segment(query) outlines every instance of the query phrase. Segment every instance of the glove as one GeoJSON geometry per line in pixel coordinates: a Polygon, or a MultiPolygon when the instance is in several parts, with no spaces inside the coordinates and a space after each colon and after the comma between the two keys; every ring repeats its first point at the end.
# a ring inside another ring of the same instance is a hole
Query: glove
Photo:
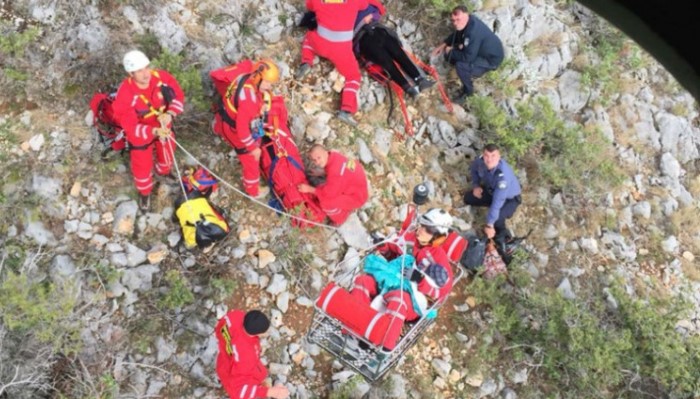
{"type": "Polygon", "coordinates": [[[153,130],[153,134],[157,137],[163,139],[167,138],[170,136],[171,130],[167,128],[161,128],[163,127],[159,128],[154,128],[153,130]]]}
{"type": "Polygon", "coordinates": [[[408,267],[404,268],[402,272],[403,272],[404,279],[409,280],[415,282],[419,282],[422,278],[422,274],[419,270],[412,267],[408,267]]]}
{"type": "Polygon", "coordinates": [[[159,122],[163,128],[167,127],[171,124],[173,119],[173,115],[167,112],[165,113],[161,113],[157,118],[159,122]]]}
{"type": "Polygon", "coordinates": [[[375,245],[379,244],[380,243],[386,239],[386,237],[382,234],[378,232],[372,232],[370,235],[372,239],[372,244],[375,245]]]}

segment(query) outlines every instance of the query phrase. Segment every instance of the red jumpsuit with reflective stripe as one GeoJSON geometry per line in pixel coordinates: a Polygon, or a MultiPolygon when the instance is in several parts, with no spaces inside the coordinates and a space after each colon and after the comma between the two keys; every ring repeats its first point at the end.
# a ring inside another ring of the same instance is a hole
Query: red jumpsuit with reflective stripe
{"type": "Polygon", "coordinates": [[[264,103],[262,94],[257,87],[246,80],[242,89],[238,90],[238,100],[234,98],[236,90],[229,90],[230,84],[243,75],[253,72],[253,62],[247,59],[235,65],[211,71],[210,75],[218,92],[224,101],[224,109],[230,119],[235,120],[235,128],[223,121],[220,115],[216,113],[213,130],[229,143],[235,149],[242,168],[243,187],[246,193],[252,196],[257,196],[259,192],[260,169],[259,162],[250,152],[260,147],[260,139],[254,139],[251,124],[257,121],[262,116],[264,103]],[[227,98],[227,94],[232,97],[227,98]]]}
{"type": "Polygon", "coordinates": [[[268,372],[260,360],[261,350],[259,338],[246,333],[243,326],[245,312],[240,310],[230,310],[224,317],[219,320],[215,328],[215,334],[218,340],[219,352],[216,363],[217,374],[224,388],[231,399],[242,399],[267,398],[268,388],[262,385],[268,372]]]}
{"type": "Polygon", "coordinates": [[[333,224],[339,225],[344,222],[352,211],[361,207],[368,200],[368,184],[364,169],[358,160],[349,160],[343,155],[335,151],[329,151],[328,161],[325,167],[326,182],[315,189],[315,194],[318,199],[322,209],[330,219],[333,224]]]}
{"type": "MultiPolygon", "coordinates": [[[[423,270],[433,263],[443,267],[449,277],[443,287],[438,287],[430,278],[423,278],[417,283],[418,291],[435,301],[445,299],[450,293],[453,282],[453,272],[446,254],[440,244],[421,246],[416,242],[414,233],[408,233],[405,237],[406,242],[413,247],[413,254],[416,260],[416,267],[423,270]]],[[[420,316],[414,309],[412,300],[409,294],[402,290],[393,290],[384,294],[384,299],[386,303],[387,312],[396,317],[389,326],[384,347],[393,348],[396,342],[400,337],[401,330],[404,321],[411,321],[416,319],[420,316]]],[[[355,279],[351,294],[355,298],[363,303],[368,304],[378,293],[376,282],[372,275],[362,274],[355,279]]],[[[389,260],[402,254],[401,248],[394,244],[387,244],[382,252],[389,260]]]]}
{"type": "Polygon", "coordinates": [[[156,171],[160,176],[169,174],[173,161],[172,156],[175,146],[174,142],[170,140],[166,142],[155,138],[153,134],[153,128],[161,127],[157,118],[160,113],[169,112],[178,115],[182,113],[184,108],[184,94],[175,78],[164,70],[153,70],[148,88],[143,89],[139,88],[131,77],[125,79],[119,86],[113,106],[115,118],[124,130],[130,146],[131,167],[136,189],[143,195],[149,195],[153,187],[152,171],[153,167],[153,152],[155,147],[156,157],[156,171]],[[174,97],[168,106],[163,95],[162,86],[166,86],[172,89],[174,97]]]}
{"type": "Polygon", "coordinates": [[[341,110],[346,111],[352,114],[356,113],[358,108],[357,97],[361,82],[361,73],[352,49],[352,39],[355,20],[359,11],[367,8],[369,4],[367,0],[306,0],[306,8],[310,11],[315,13],[319,28],[307,32],[303,41],[301,52],[302,62],[312,66],[314,55],[318,55],[331,61],[341,75],[345,78],[345,82],[341,97],[341,110]]]}

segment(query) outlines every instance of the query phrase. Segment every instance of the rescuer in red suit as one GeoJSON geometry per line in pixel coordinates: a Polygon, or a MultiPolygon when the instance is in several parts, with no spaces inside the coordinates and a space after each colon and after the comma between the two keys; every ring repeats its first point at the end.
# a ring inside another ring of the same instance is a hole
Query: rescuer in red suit
{"type": "Polygon", "coordinates": [[[174,141],[168,138],[175,138],[172,129],[172,120],[184,111],[184,93],[175,78],[165,70],[155,70],[150,68],[150,61],[145,54],[137,50],[132,50],[125,54],[123,61],[124,68],[129,75],[120,85],[113,104],[115,118],[124,130],[129,143],[132,175],[137,189],[140,195],[139,206],[142,211],[150,211],[150,195],[154,185],[152,175],[154,149],[156,154],[155,170],[158,175],[169,176],[173,161],[174,141]]]}
{"type": "Polygon", "coordinates": [[[349,159],[335,151],[329,151],[320,144],[316,144],[309,150],[308,157],[317,168],[325,170],[325,182],[315,187],[305,184],[301,184],[297,187],[301,193],[311,193],[317,198],[322,209],[326,214],[333,225],[340,225],[347,219],[351,212],[365,204],[368,199],[368,183],[364,169],[358,160],[349,159]]]}

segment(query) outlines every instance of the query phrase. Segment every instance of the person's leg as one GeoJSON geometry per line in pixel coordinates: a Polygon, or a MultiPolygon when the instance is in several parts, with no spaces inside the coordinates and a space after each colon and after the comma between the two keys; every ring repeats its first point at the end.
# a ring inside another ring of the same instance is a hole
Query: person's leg
{"type": "Polygon", "coordinates": [[[385,47],[390,55],[399,65],[404,72],[414,81],[416,81],[422,77],[421,73],[414,63],[402,47],[398,39],[395,38],[386,34],[385,47]]]}
{"type": "Polygon", "coordinates": [[[341,96],[341,110],[353,114],[357,113],[358,105],[357,95],[361,84],[361,75],[358,63],[352,50],[352,42],[336,44],[332,51],[328,53],[328,58],[334,65],[340,74],[345,78],[345,82],[341,96]]]}
{"type": "MultiPolygon", "coordinates": [[[[173,164],[174,156],[175,144],[173,140],[169,140],[165,141],[161,140],[155,140],[156,164],[156,173],[159,175],[167,175],[169,174],[173,164]]],[[[174,140],[174,132],[172,135],[174,140]]]]}
{"type": "Polygon", "coordinates": [[[489,207],[491,204],[492,198],[483,191],[481,198],[477,198],[473,195],[473,191],[470,190],[465,193],[463,200],[465,205],[477,206],[482,207],[489,207]]]}
{"type": "Polygon", "coordinates": [[[470,96],[473,94],[472,69],[469,63],[465,62],[456,62],[455,65],[458,76],[463,85],[462,91],[466,96],[470,96]]]}
{"type": "Polygon", "coordinates": [[[499,218],[494,224],[496,235],[506,230],[506,220],[512,217],[520,203],[518,199],[514,198],[506,201],[501,209],[499,214],[499,218]]]}
{"type": "Polygon", "coordinates": [[[369,60],[379,65],[388,73],[392,80],[401,86],[405,91],[411,86],[401,70],[400,71],[394,62],[394,58],[389,48],[393,45],[381,31],[377,31],[372,35],[365,35],[362,39],[360,45],[360,49],[363,56],[369,60]]]}
{"type": "Polygon", "coordinates": [[[304,39],[302,43],[301,54],[301,62],[311,66],[313,65],[314,57],[316,53],[315,43],[316,35],[317,35],[315,31],[308,31],[305,35],[304,39]]]}
{"type": "Polygon", "coordinates": [[[260,168],[259,163],[254,156],[249,153],[237,154],[242,167],[242,173],[243,187],[246,193],[251,196],[256,197],[259,193],[260,168]]]}
{"type": "Polygon", "coordinates": [[[153,154],[154,148],[152,144],[143,149],[138,149],[132,148],[130,151],[130,158],[131,168],[135,186],[138,192],[142,195],[147,196],[151,193],[153,186],[152,170],[153,166],[153,154]]]}
{"type": "Polygon", "coordinates": [[[371,275],[365,274],[361,274],[354,279],[354,284],[350,292],[351,296],[359,301],[359,302],[369,306],[371,299],[375,297],[378,293],[377,289],[377,285],[375,279],[371,275]]]}

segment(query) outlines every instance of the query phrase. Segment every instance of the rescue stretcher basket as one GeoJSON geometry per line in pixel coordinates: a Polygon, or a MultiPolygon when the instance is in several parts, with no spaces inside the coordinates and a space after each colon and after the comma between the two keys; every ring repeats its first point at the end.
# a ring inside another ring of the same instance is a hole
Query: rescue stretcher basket
{"type": "MultiPolygon", "coordinates": [[[[379,345],[375,345],[354,332],[337,319],[328,314],[315,303],[312,322],[306,337],[308,342],[316,344],[327,351],[347,367],[362,375],[368,382],[372,383],[380,379],[401,360],[404,355],[431,326],[437,318],[420,317],[417,321],[406,322],[403,327],[399,341],[392,351],[386,351],[379,345]]],[[[454,272],[453,289],[464,276],[463,268],[458,265],[452,265],[454,272]]],[[[428,312],[433,310],[437,311],[449,299],[449,295],[444,301],[431,303],[428,312]]]]}

